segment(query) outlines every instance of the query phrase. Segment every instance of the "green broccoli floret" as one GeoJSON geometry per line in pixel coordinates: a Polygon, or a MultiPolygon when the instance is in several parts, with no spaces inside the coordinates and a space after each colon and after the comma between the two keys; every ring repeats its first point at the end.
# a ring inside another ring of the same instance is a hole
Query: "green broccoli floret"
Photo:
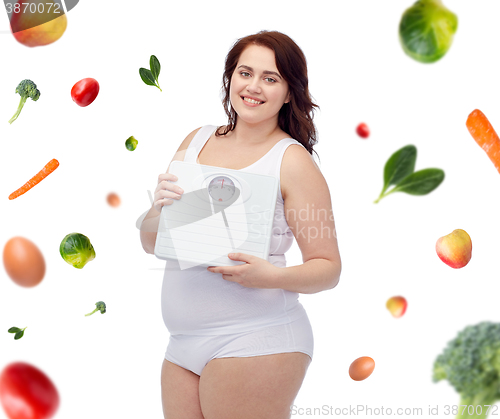
{"type": "Polygon", "coordinates": [[[21,81],[17,87],[15,92],[20,94],[21,98],[20,103],[16,112],[12,118],[9,121],[10,124],[17,119],[28,97],[34,101],[38,100],[40,96],[40,92],[37,88],[36,84],[30,80],[26,79],[21,81]]]}
{"type": "Polygon", "coordinates": [[[500,400],[500,323],[482,322],[476,325],[468,326],[459,332],[455,339],[449,342],[443,352],[435,360],[433,371],[433,381],[437,382],[444,379],[448,380],[459,394],[461,399],[458,408],[457,419],[486,418],[491,409],[487,405],[493,405],[500,400]]]}
{"type": "Polygon", "coordinates": [[[89,313],[84,316],[89,316],[93,314],[94,313],[99,310],[102,313],[100,314],[104,314],[106,311],[106,306],[104,302],[102,301],[98,301],[100,302],[95,303],[96,307],[96,309],[90,313],[89,313]]]}

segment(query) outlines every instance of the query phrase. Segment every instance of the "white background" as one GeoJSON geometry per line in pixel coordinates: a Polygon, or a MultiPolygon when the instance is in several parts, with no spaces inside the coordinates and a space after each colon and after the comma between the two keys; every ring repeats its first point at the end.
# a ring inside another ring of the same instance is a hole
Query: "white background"
{"type": "MultiPolygon", "coordinates": [[[[445,405],[459,404],[459,396],[447,382],[431,382],[433,360],[462,327],[485,320],[498,321],[500,205],[500,175],[464,126],[469,113],[479,107],[500,131],[499,70],[498,49],[500,4],[495,0],[454,0],[446,4],[460,19],[450,52],[434,64],[420,64],[404,54],[398,39],[398,26],[402,13],[413,1],[389,0],[382,3],[370,0],[305,2],[289,1],[261,2],[208,1],[192,2],[122,2],[82,1],[68,16],[68,27],[63,37],[51,45],[28,49],[10,35],[6,13],[0,13],[0,50],[2,54],[0,85],[0,173],[0,246],[15,235],[31,239],[44,254],[48,270],[41,284],[29,289],[16,286],[0,267],[0,368],[16,360],[34,363],[51,377],[60,392],[61,404],[56,417],[77,419],[90,417],[161,418],[160,369],[169,336],[161,317],[160,292],[165,262],[143,251],[135,221],[150,205],[147,190],[154,191],[159,173],[165,172],[177,148],[188,133],[201,125],[226,123],[219,93],[225,56],[236,39],[264,29],[282,31],[296,41],[308,59],[310,92],[321,109],[314,118],[319,132],[318,162],[330,189],[343,268],[339,285],[333,290],[299,297],[312,323],[315,339],[315,356],[295,403],[297,408],[367,406],[374,408],[422,408],[426,418],[429,405],[438,406],[442,418],[445,405]],[[436,190],[424,197],[395,193],[374,204],[382,188],[384,164],[392,153],[410,143],[418,148],[416,170],[431,167],[443,168],[446,178],[436,190]],[[466,230],[473,242],[473,257],[466,267],[455,270],[442,263],[435,252],[436,239],[458,228],[466,230]],[[97,256],[80,271],[65,263],[57,251],[62,238],[73,231],[89,236],[97,256]],[[70,99],[72,84],[85,77],[97,78],[101,88],[97,101],[82,109],[70,99]],[[17,83],[26,78],[34,80],[42,94],[37,103],[28,100],[17,122],[6,123],[18,107],[17,83]],[[55,157],[61,166],[32,190],[11,202],[6,198],[55,157]],[[354,382],[348,375],[349,364],[362,355],[375,359],[375,372],[363,382],[354,382]],[[164,92],[143,83],[137,70],[148,66],[151,53],[157,56],[162,66],[159,81],[164,92]],[[394,319],[384,306],[388,298],[399,294],[410,303],[404,318],[394,319]],[[108,313],[84,317],[98,300],[106,301],[108,313]],[[373,133],[365,141],[354,133],[359,122],[366,122],[373,133]],[[108,207],[105,195],[115,191],[123,201],[119,208],[108,207]],[[22,339],[15,341],[7,328],[28,326],[22,339]],[[128,151],[123,143],[132,134],[139,142],[135,152],[128,151]]],[[[286,255],[289,267],[303,262],[296,242],[286,255]]]]}

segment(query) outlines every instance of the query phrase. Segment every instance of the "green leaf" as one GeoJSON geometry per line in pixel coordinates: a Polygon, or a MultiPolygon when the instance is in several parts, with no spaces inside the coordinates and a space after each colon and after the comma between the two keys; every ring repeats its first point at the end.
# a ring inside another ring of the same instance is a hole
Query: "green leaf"
{"type": "Polygon", "coordinates": [[[416,172],[406,177],[395,187],[393,191],[398,191],[407,193],[413,195],[424,195],[429,193],[439,186],[444,179],[445,175],[443,170],[435,168],[428,168],[416,172]]]}
{"type": "Polygon", "coordinates": [[[16,333],[21,331],[22,330],[16,327],[10,327],[12,328],[8,329],[8,332],[11,333],[16,333]]]}
{"type": "Polygon", "coordinates": [[[384,186],[378,198],[373,203],[378,203],[381,199],[394,191],[393,188],[388,194],[386,192],[389,186],[397,184],[401,180],[413,173],[415,165],[417,153],[417,148],[413,145],[407,145],[393,153],[384,166],[384,186]]]}
{"type": "Polygon", "coordinates": [[[384,193],[390,185],[396,185],[403,179],[415,171],[414,170],[417,154],[417,148],[413,145],[407,145],[395,152],[388,160],[384,168],[384,187],[382,193],[384,193]]]}
{"type": "Polygon", "coordinates": [[[151,71],[147,69],[143,68],[140,68],[139,72],[142,79],[145,84],[153,86],[156,86],[155,80],[153,75],[151,71]]]}
{"type": "Polygon", "coordinates": [[[21,338],[22,337],[23,337],[24,332],[25,331],[21,330],[20,331],[16,333],[14,339],[17,340],[21,338]]]}
{"type": "Polygon", "coordinates": [[[158,77],[160,73],[161,68],[160,63],[156,56],[152,55],[151,54],[150,61],[150,68],[153,76],[156,81],[158,81],[158,77]]]}

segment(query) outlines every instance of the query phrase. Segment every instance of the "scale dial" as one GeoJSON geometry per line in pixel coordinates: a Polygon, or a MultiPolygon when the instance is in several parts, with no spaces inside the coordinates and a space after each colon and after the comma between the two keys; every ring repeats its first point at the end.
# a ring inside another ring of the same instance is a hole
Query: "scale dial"
{"type": "Polygon", "coordinates": [[[212,198],[217,202],[223,202],[227,201],[233,197],[235,193],[235,186],[233,181],[229,177],[225,176],[218,176],[210,181],[208,188],[209,193],[212,198]]]}

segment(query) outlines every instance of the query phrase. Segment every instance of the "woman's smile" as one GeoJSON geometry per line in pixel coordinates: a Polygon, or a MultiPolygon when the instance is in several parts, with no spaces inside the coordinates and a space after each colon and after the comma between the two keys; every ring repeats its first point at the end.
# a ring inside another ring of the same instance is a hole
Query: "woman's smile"
{"type": "Polygon", "coordinates": [[[247,106],[255,107],[265,103],[264,101],[261,101],[254,97],[248,96],[241,96],[242,99],[247,106]]]}

